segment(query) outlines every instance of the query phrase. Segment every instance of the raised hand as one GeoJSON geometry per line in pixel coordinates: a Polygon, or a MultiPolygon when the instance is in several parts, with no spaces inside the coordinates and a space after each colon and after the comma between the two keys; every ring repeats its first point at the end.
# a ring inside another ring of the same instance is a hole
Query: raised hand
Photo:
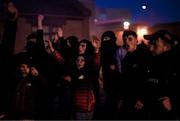
{"type": "Polygon", "coordinates": [[[38,71],[35,67],[31,67],[31,75],[34,76],[38,76],[38,71]]]}
{"type": "Polygon", "coordinates": [[[60,26],[57,30],[57,36],[59,37],[63,37],[63,31],[61,27],[60,26]]]}
{"type": "Polygon", "coordinates": [[[93,36],[93,38],[91,42],[93,46],[94,47],[96,52],[99,52],[100,44],[101,46],[101,41],[95,36],[93,36]]]}
{"type": "Polygon", "coordinates": [[[40,16],[39,14],[37,18],[38,20],[38,29],[41,30],[43,29],[43,24],[42,23],[44,19],[44,16],[40,14],[40,16]]]}
{"type": "Polygon", "coordinates": [[[9,18],[10,20],[15,21],[18,18],[18,11],[17,8],[15,6],[12,2],[10,2],[7,4],[7,11],[12,15],[9,15],[9,18]],[[13,16],[12,16],[13,15],[13,16]]]}
{"type": "Polygon", "coordinates": [[[143,108],[144,106],[144,104],[139,100],[138,100],[135,105],[135,109],[139,110],[143,108]]]}
{"type": "Polygon", "coordinates": [[[164,108],[168,111],[172,110],[172,107],[171,102],[169,97],[163,96],[165,97],[160,98],[160,101],[162,101],[162,104],[164,108]]]}
{"type": "Polygon", "coordinates": [[[39,16],[38,14],[38,22],[41,21],[41,23],[44,19],[44,16],[40,14],[39,16]]]}
{"type": "Polygon", "coordinates": [[[71,82],[72,78],[71,80],[71,76],[67,75],[68,76],[64,76],[63,79],[68,82],[71,82]]]}
{"type": "Polygon", "coordinates": [[[49,40],[44,41],[47,43],[46,50],[49,54],[51,54],[55,51],[53,47],[52,42],[49,40]]]}
{"type": "Polygon", "coordinates": [[[54,43],[58,42],[59,38],[57,34],[55,34],[54,37],[53,43],[54,43]]]}

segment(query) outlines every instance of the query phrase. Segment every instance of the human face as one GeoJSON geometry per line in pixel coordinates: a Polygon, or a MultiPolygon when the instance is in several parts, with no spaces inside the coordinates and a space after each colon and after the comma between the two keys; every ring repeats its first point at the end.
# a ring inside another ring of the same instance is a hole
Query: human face
{"type": "Polygon", "coordinates": [[[81,42],[79,46],[79,54],[84,54],[85,53],[87,44],[83,42],[81,42]]]}
{"type": "Polygon", "coordinates": [[[165,45],[164,39],[163,41],[161,38],[159,38],[154,42],[156,43],[150,44],[150,51],[151,51],[153,55],[158,55],[162,53],[167,51],[168,50],[169,50],[170,45],[169,47],[166,43],[165,45]]]}
{"type": "Polygon", "coordinates": [[[27,64],[20,64],[20,70],[21,74],[25,77],[26,76],[30,73],[30,69],[27,64]]]}
{"type": "Polygon", "coordinates": [[[83,56],[78,56],[78,57],[76,61],[76,65],[78,69],[79,69],[83,68],[85,64],[85,60],[83,56]]]}
{"type": "Polygon", "coordinates": [[[128,36],[124,38],[123,38],[125,46],[128,52],[134,52],[132,51],[136,50],[138,42],[137,38],[132,35],[130,35],[128,36]]]}

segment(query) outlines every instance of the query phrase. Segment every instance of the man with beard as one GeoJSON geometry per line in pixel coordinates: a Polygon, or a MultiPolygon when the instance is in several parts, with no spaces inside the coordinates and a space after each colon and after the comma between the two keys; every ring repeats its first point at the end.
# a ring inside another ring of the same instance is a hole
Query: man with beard
{"type": "Polygon", "coordinates": [[[150,40],[150,51],[152,52],[153,56],[152,62],[148,67],[146,85],[145,84],[146,92],[146,96],[145,100],[147,105],[146,105],[151,119],[177,119],[177,109],[178,95],[179,95],[177,90],[178,88],[179,75],[178,72],[179,72],[177,68],[178,67],[177,62],[176,50],[172,48],[174,48],[174,42],[172,34],[165,30],[160,30],[150,35],[145,35],[144,38],[148,40],[150,40]]]}

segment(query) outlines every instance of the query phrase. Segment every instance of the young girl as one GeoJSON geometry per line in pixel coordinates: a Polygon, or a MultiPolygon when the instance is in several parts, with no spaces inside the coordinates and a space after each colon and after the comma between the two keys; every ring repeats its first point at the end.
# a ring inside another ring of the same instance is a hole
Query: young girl
{"type": "Polygon", "coordinates": [[[88,68],[88,66],[86,58],[84,55],[79,55],[76,60],[76,66],[74,70],[73,71],[72,75],[73,93],[73,104],[75,116],[75,119],[80,120],[91,120],[93,117],[93,113],[94,109],[95,99],[94,94],[92,81],[93,81],[92,77],[92,72],[90,68],[88,68]]]}

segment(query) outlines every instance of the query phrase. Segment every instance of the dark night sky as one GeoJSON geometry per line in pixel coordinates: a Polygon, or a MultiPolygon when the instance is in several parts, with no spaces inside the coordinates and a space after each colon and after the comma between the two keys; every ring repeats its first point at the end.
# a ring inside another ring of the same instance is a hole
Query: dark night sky
{"type": "Polygon", "coordinates": [[[149,24],[162,23],[171,22],[175,22],[180,21],[180,0],[96,0],[96,6],[99,8],[128,8],[132,13],[132,20],[129,20],[134,23],[139,22],[146,22],[149,24]],[[145,5],[148,7],[145,10],[140,6],[145,5]]]}

